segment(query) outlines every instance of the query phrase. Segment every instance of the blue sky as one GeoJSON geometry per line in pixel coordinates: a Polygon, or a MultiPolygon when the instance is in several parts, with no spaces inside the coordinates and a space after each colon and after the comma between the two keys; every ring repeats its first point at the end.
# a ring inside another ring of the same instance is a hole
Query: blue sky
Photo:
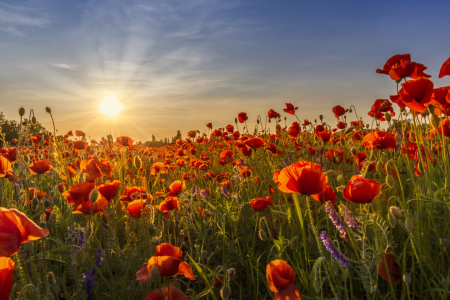
{"type": "MultiPolygon", "coordinates": [[[[148,141],[153,133],[158,139],[175,135],[177,128],[184,133],[193,129],[204,129],[206,123],[211,122],[216,127],[234,124],[234,119],[240,111],[248,112],[250,124],[255,124],[258,114],[265,116],[271,108],[281,113],[287,101],[299,107],[299,118],[312,120],[322,113],[330,124],[336,123],[330,108],[337,104],[347,107],[355,105],[359,114],[366,115],[375,99],[385,99],[395,92],[395,83],[386,76],[375,73],[376,68],[381,68],[390,56],[400,53],[411,53],[412,60],[425,64],[436,86],[450,85],[449,78],[438,79],[439,67],[450,55],[449,25],[448,14],[450,4],[443,1],[266,1],[187,0],[179,1],[121,1],[117,0],[69,1],[43,0],[21,1],[0,1],[0,108],[9,120],[17,117],[17,108],[35,109],[37,118],[47,127],[52,123],[44,110],[45,106],[51,106],[59,133],[82,129],[93,138],[99,138],[111,132],[116,136],[127,135],[136,140],[148,141]],[[98,113],[103,97],[115,96],[126,108],[114,119],[98,113]]],[[[288,116],[288,124],[296,120],[288,116]]]]}

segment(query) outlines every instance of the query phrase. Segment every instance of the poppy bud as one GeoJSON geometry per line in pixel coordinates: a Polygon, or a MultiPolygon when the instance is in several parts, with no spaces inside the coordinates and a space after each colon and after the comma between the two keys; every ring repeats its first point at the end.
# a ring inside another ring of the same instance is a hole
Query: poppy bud
{"type": "Polygon", "coordinates": [[[153,237],[150,242],[151,244],[155,245],[159,245],[160,243],[160,239],[157,237],[153,237]]]}
{"type": "Polygon", "coordinates": [[[433,129],[438,130],[440,121],[440,119],[437,115],[433,114],[430,119],[430,123],[433,129]]]}
{"type": "Polygon", "coordinates": [[[350,127],[346,129],[344,133],[347,134],[348,134],[352,132],[354,128],[352,127],[350,127]]]}
{"type": "Polygon", "coordinates": [[[352,109],[350,107],[349,112],[350,113],[352,113],[352,109]]]}
{"type": "Polygon", "coordinates": [[[22,250],[18,252],[18,256],[20,260],[25,260],[27,258],[28,254],[28,252],[26,250],[22,250]]]}
{"type": "Polygon", "coordinates": [[[299,136],[296,141],[297,145],[298,144],[301,142],[301,138],[299,136]]]}
{"type": "Polygon", "coordinates": [[[237,118],[235,118],[235,122],[237,125],[238,122],[237,118]]]}
{"type": "Polygon", "coordinates": [[[27,165],[28,163],[29,165],[30,159],[28,155],[24,155],[24,161],[27,165]]]}
{"type": "Polygon", "coordinates": [[[227,270],[227,274],[229,279],[233,278],[236,274],[236,272],[234,268],[231,268],[227,270]]]}
{"type": "Polygon", "coordinates": [[[51,207],[51,202],[49,200],[45,200],[47,201],[44,201],[44,207],[47,208],[51,207]]]}
{"type": "Polygon", "coordinates": [[[405,273],[403,276],[404,283],[405,282],[408,286],[411,282],[411,275],[409,273],[405,273]]]}
{"type": "Polygon", "coordinates": [[[201,259],[204,264],[206,264],[208,256],[208,252],[207,250],[203,250],[201,253],[201,259]]]}
{"type": "Polygon", "coordinates": [[[156,265],[153,265],[151,269],[151,274],[150,278],[152,282],[159,285],[161,281],[161,275],[159,270],[156,265]]]}
{"type": "Polygon", "coordinates": [[[140,168],[142,164],[141,160],[139,156],[135,156],[134,159],[134,165],[137,169],[141,169],[140,168]]]}
{"type": "Polygon", "coordinates": [[[413,221],[409,218],[407,218],[405,222],[405,227],[408,232],[411,233],[414,231],[414,225],[413,221]]]}
{"type": "Polygon", "coordinates": [[[386,184],[390,187],[392,188],[395,184],[395,178],[394,180],[393,176],[389,175],[386,178],[386,184]]]}
{"type": "Polygon", "coordinates": [[[150,164],[153,164],[154,160],[153,156],[151,156],[149,160],[150,164]]]}
{"type": "Polygon", "coordinates": [[[319,118],[322,122],[323,118],[323,115],[319,115],[319,118]]]}
{"type": "Polygon", "coordinates": [[[356,155],[358,151],[357,151],[356,147],[352,147],[351,150],[350,150],[353,155],[356,155]]]}
{"type": "Polygon", "coordinates": [[[51,108],[49,107],[47,107],[45,108],[46,112],[50,114],[51,112],[51,108]]]}
{"type": "Polygon", "coordinates": [[[395,228],[397,220],[391,213],[388,213],[387,218],[388,216],[388,221],[389,225],[393,228],[395,228]]]}
{"type": "Polygon", "coordinates": [[[262,241],[266,241],[267,237],[265,231],[262,229],[260,229],[259,232],[259,237],[262,241]]]}
{"type": "Polygon", "coordinates": [[[379,109],[380,110],[390,103],[387,99],[386,101],[383,102],[379,109]]]}
{"type": "Polygon", "coordinates": [[[397,219],[401,219],[402,214],[400,208],[399,208],[396,206],[391,206],[389,209],[391,214],[397,219]]]}
{"type": "Polygon", "coordinates": [[[380,160],[378,163],[377,161],[376,167],[376,171],[380,173],[382,171],[383,167],[383,164],[380,160]]]}
{"type": "Polygon", "coordinates": [[[231,289],[229,285],[230,284],[224,284],[220,291],[220,294],[223,300],[227,300],[231,294],[231,289]]]}
{"type": "Polygon", "coordinates": [[[339,183],[343,183],[344,181],[343,175],[339,175],[337,176],[337,180],[339,183]]]}
{"type": "Polygon", "coordinates": [[[44,222],[41,222],[37,225],[39,225],[39,227],[43,228],[41,229],[46,229],[46,225],[48,225],[44,222]]]}
{"type": "Polygon", "coordinates": [[[108,243],[110,247],[111,246],[113,245],[115,240],[114,239],[113,237],[112,237],[108,239],[108,243]]]}
{"type": "Polygon", "coordinates": [[[269,119],[268,122],[271,123],[271,119],[269,119]]]}
{"type": "Polygon", "coordinates": [[[33,198],[32,202],[32,206],[38,206],[39,202],[37,198],[33,198]]]}
{"type": "Polygon", "coordinates": [[[37,125],[37,122],[36,117],[33,116],[31,119],[31,121],[32,125],[37,125]]]}
{"type": "Polygon", "coordinates": [[[346,186],[342,185],[340,186],[339,186],[335,189],[339,192],[343,192],[346,186]]]}
{"type": "Polygon", "coordinates": [[[19,110],[19,114],[21,117],[25,114],[25,110],[22,106],[19,110]]]}
{"type": "Polygon", "coordinates": [[[384,115],[386,120],[389,122],[391,121],[391,117],[390,113],[386,112],[384,115]]]}
{"type": "Polygon", "coordinates": [[[261,123],[260,122],[258,118],[257,120],[257,124],[261,123]]]}
{"type": "Polygon", "coordinates": [[[89,196],[89,200],[92,202],[90,203],[94,203],[97,199],[99,195],[99,193],[97,189],[93,189],[90,193],[89,196]]]}
{"type": "Polygon", "coordinates": [[[335,158],[337,160],[335,161],[339,163],[340,161],[341,163],[341,157],[339,156],[335,158]]]}

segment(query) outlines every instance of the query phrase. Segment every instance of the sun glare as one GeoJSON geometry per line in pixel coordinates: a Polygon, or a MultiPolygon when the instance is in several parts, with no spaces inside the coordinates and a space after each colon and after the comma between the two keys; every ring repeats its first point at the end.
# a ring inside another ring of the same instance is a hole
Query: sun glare
{"type": "Polygon", "coordinates": [[[102,102],[100,106],[100,112],[108,116],[113,117],[117,115],[123,108],[123,105],[117,101],[115,97],[105,97],[102,102]]]}

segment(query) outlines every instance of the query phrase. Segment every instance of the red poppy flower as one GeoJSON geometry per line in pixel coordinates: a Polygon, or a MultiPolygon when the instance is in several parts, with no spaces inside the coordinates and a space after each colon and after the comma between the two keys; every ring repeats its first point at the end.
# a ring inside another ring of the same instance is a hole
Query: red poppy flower
{"type": "Polygon", "coordinates": [[[158,207],[161,212],[168,212],[172,210],[179,210],[181,202],[179,198],[175,197],[167,197],[160,203],[159,207],[158,207]]]}
{"type": "Polygon", "coordinates": [[[176,180],[168,187],[169,193],[165,196],[167,197],[171,197],[179,195],[186,187],[185,183],[180,180],[176,180]]]}
{"type": "Polygon", "coordinates": [[[444,77],[445,76],[450,75],[450,58],[448,58],[443,64],[440,70],[439,77],[440,78],[444,77]]]}
{"type": "Polygon", "coordinates": [[[94,159],[89,159],[91,160],[85,160],[81,161],[80,165],[80,169],[82,173],[84,173],[88,174],[90,180],[97,179],[95,178],[100,178],[102,175],[102,173],[100,169],[95,162],[94,159]]]}
{"type": "Polygon", "coordinates": [[[274,180],[280,190],[286,193],[296,193],[308,195],[323,193],[327,187],[328,179],[326,175],[321,171],[321,167],[317,164],[306,161],[300,161],[282,169],[278,174],[274,172],[274,180]]]}
{"type": "Polygon", "coordinates": [[[210,129],[212,129],[212,123],[207,123],[206,126],[207,127],[210,129]]]}
{"type": "Polygon", "coordinates": [[[243,123],[247,120],[248,120],[247,114],[244,112],[242,112],[238,114],[238,117],[239,123],[243,123]]]}
{"type": "Polygon", "coordinates": [[[11,165],[10,161],[5,158],[6,157],[0,156],[0,178],[7,176],[7,175],[11,169],[11,165]]]}
{"type": "Polygon", "coordinates": [[[62,195],[68,202],[70,204],[74,205],[74,207],[78,207],[81,203],[90,201],[89,200],[89,195],[91,191],[95,188],[95,184],[94,183],[84,182],[86,183],[82,183],[76,184],[71,186],[68,191],[65,191],[62,195]]]}
{"type": "Polygon", "coordinates": [[[6,152],[1,154],[1,156],[3,156],[5,158],[12,164],[14,163],[17,157],[17,148],[15,147],[9,147],[6,152]]]}
{"type": "Polygon", "coordinates": [[[389,73],[390,78],[396,81],[398,81],[404,78],[409,77],[413,79],[424,78],[429,78],[432,76],[425,73],[423,72],[428,68],[422,64],[414,62],[408,62],[403,64],[402,64],[390,70],[389,73]]]}
{"type": "Polygon", "coordinates": [[[80,130],[76,130],[75,132],[75,136],[80,137],[85,137],[85,133],[84,132],[80,130]]]}
{"type": "Polygon", "coordinates": [[[397,141],[393,135],[387,132],[383,131],[373,131],[365,136],[363,139],[363,144],[365,148],[372,149],[386,149],[388,150],[395,149],[397,145],[397,141]]]}
{"type": "Polygon", "coordinates": [[[128,202],[128,206],[126,207],[124,204],[122,207],[122,211],[127,212],[134,218],[138,220],[141,216],[142,211],[144,210],[147,204],[147,201],[142,199],[138,199],[130,202],[128,202]]]}
{"type": "Polygon", "coordinates": [[[338,118],[345,114],[346,112],[344,108],[338,105],[334,107],[333,108],[332,110],[336,118],[338,118]]]}
{"type": "Polygon", "coordinates": [[[337,125],[337,128],[340,129],[345,129],[347,125],[347,124],[343,122],[339,122],[337,125]]]}
{"type": "Polygon", "coordinates": [[[255,149],[263,147],[265,144],[264,140],[260,138],[256,137],[254,137],[249,139],[248,139],[244,141],[244,144],[247,146],[255,149]]]}
{"type": "Polygon", "coordinates": [[[393,283],[397,284],[401,283],[402,279],[402,273],[400,268],[398,264],[396,263],[394,255],[390,253],[385,253],[385,257],[388,268],[386,269],[385,263],[383,257],[380,257],[380,262],[378,268],[378,272],[379,274],[384,280],[389,281],[389,277],[390,277],[393,283]]]}
{"type": "Polygon", "coordinates": [[[97,187],[98,192],[109,202],[114,198],[117,194],[118,189],[121,183],[119,180],[115,180],[112,182],[108,182],[97,187]]]}
{"type": "Polygon", "coordinates": [[[230,163],[231,161],[232,163],[233,156],[233,152],[230,150],[225,150],[220,153],[220,159],[226,164],[230,163]]]}
{"type": "Polygon", "coordinates": [[[41,228],[32,221],[24,214],[14,209],[0,208],[0,256],[11,256],[17,253],[20,249],[20,245],[23,243],[36,240],[45,237],[49,236],[49,230],[41,228]]]}
{"type": "Polygon", "coordinates": [[[301,130],[300,126],[298,122],[293,122],[291,126],[288,130],[288,136],[292,138],[297,138],[301,131],[301,130]]]}
{"type": "Polygon", "coordinates": [[[108,206],[108,201],[100,194],[99,193],[98,197],[94,203],[90,202],[90,197],[88,201],[81,201],[79,205],[74,205],[74,209],[72,213],[74,214],[78,214],[91,215],[99,213],[105,214],[105,213],[104,209],[108,206]]]}
{"type": "Polygon", "coordinates": [[[275,293],[275,299],[279,300],[290,299],[292,300],[297,299],[297,300],[302,299],[301,293],[299,291],[293,284],[296,278],[296,274],[293,268],[285,261],[277,259],[272,261],[267,265],[266,270],[266,279],[270,290],[275,293]]]}
{"type": "Polygon", "coordinates": [[[440,134],[444,134],[444,136],[449,137],[450,137],[450,128],[449,121],[448,117],[446,117],[442,119],[439,124],[438,131],[440,134]]]}
{"type": "Polygon", "coordinates": [[[280,114],[276,112],[272,109],[270,109],[268,113],[268,115],[269,119],[276,118],[281,118],[280,114]]]}
{"type": "Polygon", "coordinates": [[[381,190],[381,184],[373,180],[367,179],[363,177],[358,175],[353,175],[344,190],[343,197],[347,200],[351,202],[363,204],[370,203],[380,194],[381,190]]]}
{"type": "Polygon", "coordinates": [[[383,68],[384,69],[377,69],[376,72],[377,73],[388,75],[391,70],[405,63],[411,62],[411,55],[409,54],[397,54],[388,59],[383,68]]]}
{"type": "Polygon", "coordinates": [[[312,198],[322,203],[326,203],[327,201],[331,201],[331,202],[334,207],[337,203],[337,201],[335,195],[335,191],[330,187],[328,185],[324,193],[315,194],[311,195],[312,198]]]}
{"type": "Polygon", "coordinates": [[[161,289],[156,289],[158,290],[148,292],[145,299],[143,300],[169,300],[167,299],[174,300],[189,300],[188,296],[183,292],[176,287],[170,284],[169,288],[165,287],[161,289]]]}
{"type": "Polygon", "coordinates": [[[167,174],[168,170],[164,168],[164,164],[161,162],[157,162],[152,165],[151,174],[151,175],[155,175],[159,173],[162,174],[167,174]]]}
{"type": "Polygon", "coordinates": [[[144,263],[141,269],[136,274],[136,279],[140,281],[144,281],[148,280],[151,276],[151,270],[153,266],[156,266],[160,273],[160,276],[165,277],[174,277],[179,274],[183,275],[191,280],[195,280],[193,273],[188,264],[182,260],[183,253],[180,248],[179,248],[167,243],[164,243],[157,246],[155,255],[151,257],[148,261],[148,263],[144,263]]]}
{"type": "Polygon", "coordinates": [[[117,137],[115,144],[121,146],[126,146],[124,147],[132,146],[133,144],[133,140],[130,138],[126,136],[120,136],[122,137],[117,137]]]}
{"type": "Polygon", "coordinates": [[[268,196],[259,198],[255,198],[251,200],[250,205],[252,209],[258,212],[263,211],[265,211],[268,207],[269,206],[273,206],[273,201],[270,196],[268,196]]]}
{"type": "Polygon", "coordinates": [[[450,105],[450,86],[445,86],[447,87],[443,87],[434,89],[429,102],[428,104],[431,105],[438,104],[435,108],[435,114],[439,116],[439,115],[444,114],[450,105]]]}
{"type": "Polygon", "coordinates": [[[41,140],[41,136],[37,135],[36,136],[32,136],[31,139],[33,144],[36,144],[40,142],[41,140]]]}
{"type": "Polygon", "coordinates": [[[385,121],[385,118],[384,113],[389,111],[391,116],[395,116],[395,113],[392,107],[392,103],[391,103],[386,99],[377,99],[372,106],[370,111],[368,115],[381,121],[385,121]],[[387,100],[387,104],[383,107],[380,107],[386,102],[387,100]]]}
{"type": "Polygon", "coordinates": [[[73,144],[73,148],[75,151],[79,151],[84,150],[87,148],[87,143],[83,141],[75,141],[73,144]]]}
{"type": "MultiPolygon", "coordinates": [[[[67,173],[68,173],[70,178],[76,177],[75,176],[77,172],[76,170],[71,167],[67,167],[67,173]]],[[[69,177],[66,174],[66,170],[60,172],[59,177],[64,180],[65,180],[69,177]]]]}
{"type": "Polygon", "coordinates": [[[8,300],[10,295],[11,287],[13,279],[13,275],[15,267],[15,263],[11,258],[7,257],[0,257],[0,299],[3,300],[8,300]]]}
{"type": "Polygon", "coordinates": [[[288,113],[292,115],[295,115],[295,111],[299,108],[298,107],[294,107],[292,104],[288,103],[286,103],[286,107],[288,107],[284,109],[284,112],[288,113]]]}
{"type": "Polygon", "coordinates": [[[48,172],[52,169],[52,165],[53,166],[51,162],[47,160],[39,160],[41,161],[36,161],[32,163],[29,167],[30,173],[33,174],[43,174],[48,172]]]}
{"type": "Polygon", "coordinates": [[[360,151],[355,155],[355,159],[358,164],[360,164],[362,162],[366,160],[367,156],[368,155],[364,152],[360,151]]]}
{"type": "Polygon", "coordinates": [[[421,78],[423,79],[411,80],[402,83],[402,88],[397,95],[391,96],[390,99],[400,107],[403,108],[407,107],[416,112],[422,113],[426,110],[425,105],[428,106],[433,92],[433,82],[427,79],[421,78]]]}

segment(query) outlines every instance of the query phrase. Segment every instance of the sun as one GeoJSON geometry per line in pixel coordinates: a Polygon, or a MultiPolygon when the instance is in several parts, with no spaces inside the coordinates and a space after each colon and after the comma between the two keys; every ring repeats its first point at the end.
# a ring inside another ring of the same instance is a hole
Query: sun
{"type": "Polygon", "coordinates": [[[102,102],[100,106],[100,112],[108,116],[113,117],[115,116],[124,108],[122,104],[117,101],[115,97],[104,97],[102,102]]]}

